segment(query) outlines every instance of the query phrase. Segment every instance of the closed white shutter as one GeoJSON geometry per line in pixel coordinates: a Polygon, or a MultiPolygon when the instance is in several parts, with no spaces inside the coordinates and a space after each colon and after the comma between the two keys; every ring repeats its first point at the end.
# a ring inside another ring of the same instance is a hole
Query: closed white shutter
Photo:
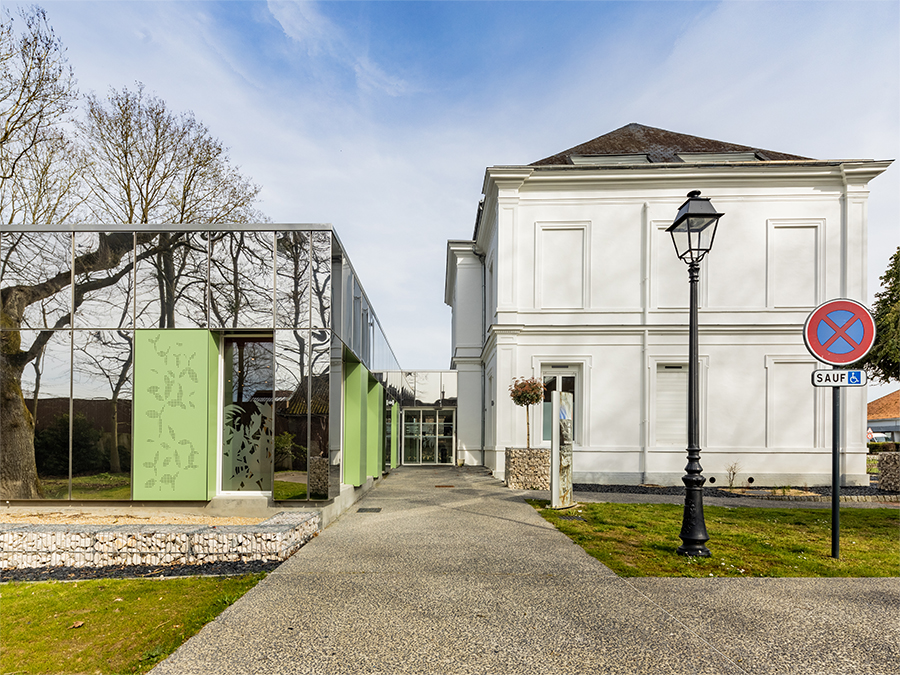
{"type": "Polygon", "coordinates": [[[657,367],[655,418],[655,432],[656,446],[676,446],[685,447],[687,443],[687,405],[688,371],[687,366],[659,365],[657,367]]]}

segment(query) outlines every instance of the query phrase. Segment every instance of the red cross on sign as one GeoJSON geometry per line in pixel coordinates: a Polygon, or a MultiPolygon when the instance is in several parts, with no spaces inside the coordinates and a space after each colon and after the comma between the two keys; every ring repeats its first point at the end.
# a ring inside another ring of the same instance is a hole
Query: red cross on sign
{"type": "Polygon", "coordinates": [[[867,308],[855,301],[846,299],[838,299],[829,301],[819,306],[809,315],[804,326],[803,336],[807,349],[815,358],[824,363],[835,366],[842,366],[856,362],[868,353],[874,343],[875,335],[875,323],[867,308]]]}

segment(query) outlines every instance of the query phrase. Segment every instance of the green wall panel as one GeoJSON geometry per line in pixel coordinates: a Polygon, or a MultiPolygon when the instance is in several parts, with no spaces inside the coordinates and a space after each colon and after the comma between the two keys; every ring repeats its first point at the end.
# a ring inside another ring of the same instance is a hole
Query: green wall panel
{"type": "Polygon", "coordinates": [[[205,500],[208,495],[208,477],[210,450],[210,430],[209,411],[215,400],[209,391],[211,336],[207,330],[168,330],[136,330],[135,342],[133,460],[133,499],[138,500],[205,500]]]}
{"type": "Polygon", "coordinates": [[[367,388],[367,371],[360,363],[344,362],[344,426],[343,463],[344,483],[359,487],[366,481],[366,463],[365,440],[367,408],[366,394],[367,388]]]}
{"type": "Polygon", "coordinates": [[[207,478],[206,483],[207,499],[211,499],[217,494],[217,467],[219,447],[218,448],[219,400],[219,350],[221,337],[218,333],[208,332],[208,336],[207,419],[207,478]]]}
{"type": "Polygon", "coordinates": [[[383,421],[384,417],[383,388],[372,376],[367,374],[367,389],[366,446],[367,450],[366,475],[375,478],[380,477],[383,472],[383,421]]]}

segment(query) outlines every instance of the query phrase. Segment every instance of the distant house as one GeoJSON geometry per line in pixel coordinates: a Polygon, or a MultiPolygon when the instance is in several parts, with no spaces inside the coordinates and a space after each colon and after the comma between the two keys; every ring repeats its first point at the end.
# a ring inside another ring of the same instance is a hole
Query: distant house
{"type": "Polygon", "coordinates": [[[867,409],[867,420],[868,428],[875,434],[885,434],[888,441],[900,442],[900,389],[868,403],[867,409]]]}
{"type": "MultiPolygon", "coordinates": [[[[679,484],[685,467],[688,275],[666,231],[689,190],[699,190],[723,213],[713,249],[703,263],[700,283],[701,441],[705,476],[723,480],[728,465],[739,464],[738,481],[753,476],[756,484],[828,484],[831,476],[830,394],[810,385],[810,372],[818,366],[804,346],[801,327],[813,308],[832,298],[866,299],[866,244],[868,183],[888,168],[890,161],[812,159],[631,124],[530,165],[488,167],[472,239],[448,241],[444,300],[452,309],[452,368],[458,371],[457,457],[469,464],[484,464],[503,477],[506,448],[526,446],[525,411],[513,405],[506,390],[515,377],[532,376],[574,396],[574,478],[577,483],[679,484]]],[[[865,391],[846,391],[843,484],[867,484],[864,435],[865,391]]],[[[533,446],[550,447],[550,418],[546,403],[544,413],[531,416],[533,446]]]]}

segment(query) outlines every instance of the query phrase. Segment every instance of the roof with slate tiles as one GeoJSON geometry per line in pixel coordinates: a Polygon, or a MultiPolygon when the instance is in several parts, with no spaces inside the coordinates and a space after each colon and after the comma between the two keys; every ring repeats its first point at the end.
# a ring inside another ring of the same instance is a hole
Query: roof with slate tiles
{"type": "Polygon", "coordinates": [[[573,165],[572,156],[580,156],[645,155],[649,163],[681,163],[685,161],[679,154],[696,153],[753,153],[759,161],[809,161],[810,158],[698,137],[664,130],[635,123],[631,123],[613,131],[554,155],[534,162],[529,166],[573,165]]]}

